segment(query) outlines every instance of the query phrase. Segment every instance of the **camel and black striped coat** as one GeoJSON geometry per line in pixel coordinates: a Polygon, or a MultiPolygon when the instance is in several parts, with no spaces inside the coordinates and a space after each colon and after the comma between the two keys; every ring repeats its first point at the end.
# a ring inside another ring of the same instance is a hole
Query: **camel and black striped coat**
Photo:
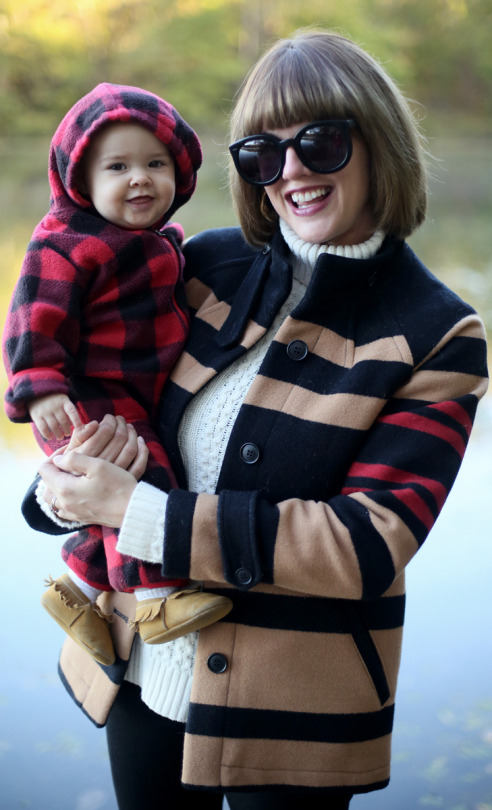
{"type": "MultiPolygon", "coordinates": [[[[279,233],[263,251],[247,247],[238,229],[222,229],[193,238],[186,247],[187,296],[193,315],[190,340],[165,390],[160,434],[182,489],[170,492],[167,509],[163,571],[166,577],[201,579],[208,589],[231,596],[235,608],[224,620],[200,633],[185,746],[183,780],[186,785],[228,789],[281,787],[363,792],[385,786],[389,778],[391,737],[404,614],[405,568],[432,528],[459,470],[479,400],[487,388],[484,328],[474,311],[426,270],[406,244],[387,239],[377,255],[364,261],[325,255],[320,257],[304,298],[278,330],[232,430],[215,495],[188,493],[176,437],[183,411],[194,394],[263,336],[290,289],[289,253],[279,233]]],[[[87,702],[87,686],[66,653],[61,665],[63,678],[79,703],[94,716],[104,679],[101,672],[87,702]]],[[[123,668],[107,674],[116,683],[123,668]]]]}
{"type": "MultiPolygon", "coordinates": [[[[407,245],[388,241],[374,258],[361,261],[322,255],[302,301],[278,331],[233,427],[215,495],[172,491],[168,500],[164,560],[165,575],[202,579],[216,593],[221,586],[234,602],[233,613],[201,635],[185,744],[184,783],[210,786],[281,785],[327,788],[345,786],[355,793],[386,784],[389,774],[390,742],[404,611],[404,569],[430,531],[458,472],[486,376],[484,331],[476,314],[423,267],[407,245]]],[[[174,438],[186,403],[209,379],[257,341],[270,324],[291,287],[287,253],[280,236],[255,256],[236,230],[214,231],[192,240],[187,247],[188,301],[195,315],[189,344],[170,377],[161,436],[182,487],[187,487],[174,438]]]]}

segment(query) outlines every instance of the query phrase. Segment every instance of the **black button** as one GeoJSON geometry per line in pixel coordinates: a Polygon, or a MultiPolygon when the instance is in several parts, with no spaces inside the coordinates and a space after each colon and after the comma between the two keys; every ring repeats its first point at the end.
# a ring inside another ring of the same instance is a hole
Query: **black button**
{"type": "Polygon", "coordinates": [[[207,661],[208,668],[215,674],[221,674],[227,670],[228,663],[226,658],[223,654],[215,653],[210,655],[207,661]]]}
{"type": "Polygon", "coordinates": [[[257,462],[260,456],[259,449],[254,443],[245,443],[240,450],[240,454],[241,458],[245,463],[249,464],[253,464],[257,462]]]}
{"type": "Polygon", "coordinates": [[[308,353],[308,349],[307,345],[304,341],[300,340],[294,340],[289,343],[286,350],[289,358],[295,361],[299,361],[304,359],[308,353]]]}
{"type": "Polygon", "coordinates": [[[244,567],[240,567],[235,573],[235,579],[238,585],[242,585],[243,586],[248,585],[252,582],[253,578],[251,571],[244,567]]]}

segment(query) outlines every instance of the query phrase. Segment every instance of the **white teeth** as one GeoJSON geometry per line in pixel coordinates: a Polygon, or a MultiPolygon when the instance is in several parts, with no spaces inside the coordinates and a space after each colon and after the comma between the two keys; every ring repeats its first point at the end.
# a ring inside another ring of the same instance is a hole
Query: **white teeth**
{"type": "Polygon", "coordinates": [[[324,196],[328,193],[328,189],[324,188],[320,188],[312,191],[302,192],[292,192],[291,197],[292,201],[297,205],[300,205],[311,202],[313,200],[324,196]]]}

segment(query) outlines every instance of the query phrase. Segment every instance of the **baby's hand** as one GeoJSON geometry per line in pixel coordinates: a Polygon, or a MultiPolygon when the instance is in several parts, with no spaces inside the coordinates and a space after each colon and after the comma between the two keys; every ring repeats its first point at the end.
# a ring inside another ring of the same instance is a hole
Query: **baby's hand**
{"type": "Polygon", "coordinates": [[[28,406],[28,409],[32,420],[43,437],[47,440],[55,439],[61,440],[65,437],[70,436],[73,428],[82,426],[82,422],[76,408],[67,395],[63,394],[50,394],[32,401],[28,406]]]}

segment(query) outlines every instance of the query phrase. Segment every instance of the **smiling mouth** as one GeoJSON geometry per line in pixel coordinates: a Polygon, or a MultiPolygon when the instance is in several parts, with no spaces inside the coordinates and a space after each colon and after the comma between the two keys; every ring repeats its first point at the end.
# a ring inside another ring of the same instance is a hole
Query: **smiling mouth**
{"type": "Polygon", "coordinates": [[[300,208],[305,207],[326,197],[331,193],[331,187],[325,187],[304,192],[298,191],[293,192],[289,195],[292,203],[296,208],[300,208]]]}
{"type": "Polygon", "coordinates": [[[153,199],[151,196],[147,195],[143,195],[133,198],[132,198],[127,201],[131,204],[143,204],[151,202],[153,199]]]}

